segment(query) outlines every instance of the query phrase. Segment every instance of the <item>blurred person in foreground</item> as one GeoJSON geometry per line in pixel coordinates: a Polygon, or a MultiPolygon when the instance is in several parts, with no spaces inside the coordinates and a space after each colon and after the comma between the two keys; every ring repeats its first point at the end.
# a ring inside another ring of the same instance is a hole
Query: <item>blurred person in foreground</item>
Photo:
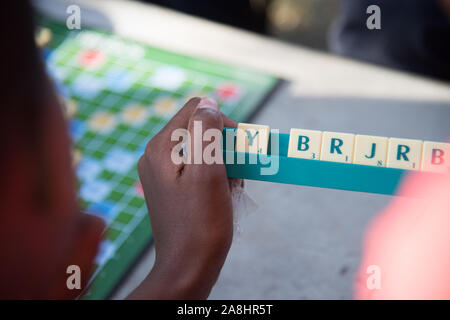
{"type": "MultiPolygon", "coordinates": [[[[3,74],[2,91],[3,106],[0,119],[0,176],[0,299],[73,299],[80,294],[81,290],[69,290],[66,286],[66,267],[74,264],[80,266],[83,275],[89,274],[105,224],[98,218],[82,213],[77,205],[74,176],[70,154],[70,139],[60,105],[33,38],[32,11],[27,1],[16,1],[3,6],[0,15],[3,30],[14,30],[3,35],[9,49],[2,51],[3,74]]],[[[129,298],[134,299],[202,299],[207,298],[219,275],[232,241],[233,221],[230,187],[223,164],[173,164],[170,155],[175,142],[171,141],[171,131],[181,128],[192,130],[193,121],[202,121],[203,131],[212,128],[235,127],[235,123],[221,114],[216,103],[209,99],[194,98],[190,100],[149,143],[137,166],[143,187],[155,241],[156,260],[151,272],[129,298]]],[[[409,175],[400,194],[420,196],[415,204],[398,198],[375,220],[368,233],[360,275],[357,281],[356,298],[450,298],[450,232],[450,175],[431,176],[418,173],[409,175]],[[365,286],[365,265],[378,265],[382,273],[381,290],[368,291],[365,286]]],[[[83,276],[83,290],[87,277],[83,276]]]]}
{"type": "MultiPolygon", "coordinates": [[[[0,22],[3,32],[3,41],[9,45],[1,52],[2,72],[2,107],[0,113],[0,191],[0,299],[58,298],[69,299],[78,297],[82,290],[70,290],[66,287],[66,267],[77,264],[81,269],[82,289],[88,279],[104,227],[103,221],[98,217],[81,212],[76,199],[75,178],[70,151],[71,147],[67,124],[52,83],[46,74],[44,64],[34,40],[32,9],[27,1],[2,2],[0,22]]],[[[132,294],[131,298],[154,299],[201,299],[207,297],[218,276],[231,244],[233,230],[230,185],[223,165],[174,164],[171,160],[172,147],[179,142],[171,141],[171,132],[182,127],[193,133],[193,121],[202,121],[203,132],[210,128],[235,127],[235,122],[221,115],[217,103],[210,99],[192,98],[150,142],[139,162],[138,169],[150,216],[156,252],[156,259],[151,273],[132,294]]]]}

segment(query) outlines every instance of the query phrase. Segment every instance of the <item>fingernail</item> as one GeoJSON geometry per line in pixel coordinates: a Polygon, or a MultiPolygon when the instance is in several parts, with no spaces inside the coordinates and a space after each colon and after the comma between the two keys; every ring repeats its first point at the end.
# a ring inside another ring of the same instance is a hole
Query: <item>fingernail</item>
{"type": "Polygon", "coordinates": [[[219,107],[217,103],[212,99],[208,98],[202,98],[197,106],[198,109],[210,109],[215,111],[219,111],[219,107]]]}

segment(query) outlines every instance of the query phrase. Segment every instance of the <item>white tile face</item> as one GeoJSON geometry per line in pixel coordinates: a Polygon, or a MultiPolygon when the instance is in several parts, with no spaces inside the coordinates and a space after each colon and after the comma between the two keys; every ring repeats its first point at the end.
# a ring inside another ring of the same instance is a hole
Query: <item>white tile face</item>
{"type": "Polygon", "coordinates": [[[293,157],[298,158],[318,160],[320,157],[320,151],[322,135],[322,131],[311,130],[295,129],[291,129],[290,131],[288,153],[288,157],[293,157]]]}
{"type": "Polygon", "coordinates": [[[322,137],[322,144],[320,158],[321,160],[337,162],[342,162],[351,163],[353,158],[353,152],[355,135],[346,133],[328,132],[323,132],[322,137]]]}
{"type": "Polygon", "coordinates": [[[423,147],[422,159],[421,170],[435,172],[439,172],[450,173],[450,143],[444,143],[425,141],[423,147]]]}
{"type": "Polygon", "coordinates": [[[388,153],[387,166],[393,168],[405,169],[412,170],[419,170],[420,168],[422,149],[422,141],[409,139],[390,138],[389,141],[388,153]]]}
{"type": "Polygon", "coordinates": [[[356,135],[355,141],[355,145],[353,159],[353,163],[365,165],[385,167],[386,165],[387,154],[388,146],[388,138],[384,137],[371,136],[365,135],[356,135]]]}
{"type": "Polygon", "coordinates": [[[263,154],[267,154],[268,145],[270,130],[269,126],[241,123],[239,123],[237,128],[236,141],[236,151],[241,152],[256,153],[263,154]]]}

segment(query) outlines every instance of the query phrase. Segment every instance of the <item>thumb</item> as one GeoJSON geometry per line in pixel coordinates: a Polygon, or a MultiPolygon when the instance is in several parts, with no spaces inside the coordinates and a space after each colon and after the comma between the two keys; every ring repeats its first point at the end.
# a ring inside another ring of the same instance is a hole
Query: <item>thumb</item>
{"type": "Polygon", "coordinates": [[[213,100],[209,98],[202,98],[189,119],[188,129],[190,136],[190,145],[188,149],[190,153],[190,163],[185,170],[191,170],[194,175],[216,174],[222,171],[225,178],[226,176],[223,164],[222,151],[222,140],[223,120],[217,103],[213,100]]]}
{"type": "Polygon", "coordinates": [[[202,121],[202,126],[203,132],[209,129],[214,128],[219,130],[223,130],[223,120],[219,108],[218,104],[213,99],[207,98],[202,98],[199,102],[191,116],[189,120],[188,129],[191,135],[193,134],[194,126],[194,121],[202,121]]]}

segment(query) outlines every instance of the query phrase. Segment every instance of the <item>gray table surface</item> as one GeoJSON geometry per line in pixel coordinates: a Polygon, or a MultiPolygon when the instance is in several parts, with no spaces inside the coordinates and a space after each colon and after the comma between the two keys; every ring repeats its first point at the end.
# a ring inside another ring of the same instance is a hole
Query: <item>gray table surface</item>
{"type": "MultiPolygon", "coordinates": [[[[255,123],[265,124],[288,133],[290,128],[302,128],[429,140],[444,141],[450,136],[450,84],[352,61],[313,51],[167,10],[134,2],[105,0],[93,2],[41,0],[38,5],[49,14],[62,18],[68,3],[81,3],[83,23],[103,27],[121,35],[171,50],[252,67],[272,73],[287,80],[251,121],[255,123]]],[[[247,181],[246,190],[258,204],[258,209],[240,221],[243,232],[234,242],[217,283],[211,293],[210,299],[351,299],[354,275],[360,259],[362,238],[369,222],[392,198],[388,196],[261,182],[247,181]]],[[[142,256],[138,263],[124,279],[112,298],[119,299],[125,297],[150,272],[154,259],[154,251],[151,247],[142,256]]]]}

